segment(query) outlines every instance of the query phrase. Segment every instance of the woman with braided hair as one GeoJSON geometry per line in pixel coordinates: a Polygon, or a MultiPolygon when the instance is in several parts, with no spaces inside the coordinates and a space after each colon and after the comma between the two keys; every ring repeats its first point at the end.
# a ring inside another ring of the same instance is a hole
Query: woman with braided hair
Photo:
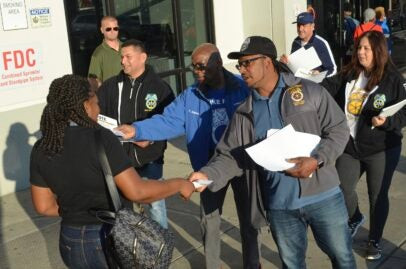
{"type": "Polygon", "coordinates": [[[41,119],[40,127],[43,137],[35,143],[31,154],[30,177],[32,197],[34,206],[38,213],[47,216],[62,216],[59,246],[61,255],[64,262],[69,268],[108,268],[100,238],[102,224],[96,217],[89,213],[89,209],[113,210],[105,183],[101,165],[98,158],[95,140],[95,131],[100,130],[101,141],[104,146],[116,185],[123,195],[130,200],[143,203],[148,203],[179,193],[188,200],[194,190],[193,184],[183,179],[174,179],[163,181],[150,181],[142,180],[132,166],[120,143],[113,133],[97,124],[97,117],[99,113],[98,99],[96,94],[97,86],[86,79],[75,75],[66,75],[51,82],[46,104],[41,119]]]}

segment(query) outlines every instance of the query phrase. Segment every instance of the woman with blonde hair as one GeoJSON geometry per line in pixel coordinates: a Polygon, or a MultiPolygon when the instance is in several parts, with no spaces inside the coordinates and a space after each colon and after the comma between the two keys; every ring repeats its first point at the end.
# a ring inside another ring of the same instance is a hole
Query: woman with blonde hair
{"type": "Polygon", "coordinates": [[[391,37],[390,39],[391,33],[387,20],[387,19],[385,15],[385,11],[384,7],[380,6],[375,8],[376,15],[376,19],[375,24],[379,25],[382,27],[383,33],[387,41],[387,43],[389,54],[391,54],[392,44],[391,37]]]}

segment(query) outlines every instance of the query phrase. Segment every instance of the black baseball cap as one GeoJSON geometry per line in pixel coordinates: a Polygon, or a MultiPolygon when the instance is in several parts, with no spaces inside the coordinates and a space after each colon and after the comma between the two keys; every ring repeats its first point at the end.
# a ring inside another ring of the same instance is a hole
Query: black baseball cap
{"type": "Polygon", "coordinates": [[[273,59],[276,59],[277,55],[277,51],[275,46],[273,42],[269,38],[261,36],[251,36],[246,38],[241,47],[239,52],[232,52],[228,54],[228,58],[231,59],[238,59],[243,56],[249,55],[260,54],[268,56],[273,59]]]}

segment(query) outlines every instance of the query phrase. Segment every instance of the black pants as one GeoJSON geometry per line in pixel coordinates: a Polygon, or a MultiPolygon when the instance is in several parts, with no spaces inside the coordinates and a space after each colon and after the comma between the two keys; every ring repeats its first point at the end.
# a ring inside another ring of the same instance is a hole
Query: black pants
{"type": "Polygon", "coordinates": [[[382,237],[383,232],[389,211],[389,199],[388,194],[392,179],[392,177],[400,158],[401,147],[397,147],[362,158],[357,158],[345,153],[337,159],[336,166],[341,183],[341,187],[343,191],[350,219],[354,218],[358,211],[358,199],[356,191],[356,186],[361,176],[365,171],[369,198],[370,224],[369,239],[374,240],[379,242],[382,237]]]}

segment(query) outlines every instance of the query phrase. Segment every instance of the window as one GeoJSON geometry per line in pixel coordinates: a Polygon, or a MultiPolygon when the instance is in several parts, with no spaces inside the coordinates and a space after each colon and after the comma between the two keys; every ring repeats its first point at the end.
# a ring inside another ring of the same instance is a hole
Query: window
{"type": "Polygon", "coordinates": [[[65,4],[69,23],[69,32],[73,67],[74,73],[86,76],[91,56],[94,50],[102,41],[102,36],[99,30],[101,18],[105,15],[115,16],[118,20],[120,28],[119,38],[123,41],[134,38],[144,42],[149,56],[148,61],[161,76],[167,80],[175,92],[179,92],[193,82],[193,77],[187,66],[191,63],[190,56],[194,48],[199,44],[205,42],[213,42],[209,35],[214,30],[209,28],[212,22],[208,21],[211,16],[211,0],[140,0],[70,1],[66,0],[65,4]]]}

